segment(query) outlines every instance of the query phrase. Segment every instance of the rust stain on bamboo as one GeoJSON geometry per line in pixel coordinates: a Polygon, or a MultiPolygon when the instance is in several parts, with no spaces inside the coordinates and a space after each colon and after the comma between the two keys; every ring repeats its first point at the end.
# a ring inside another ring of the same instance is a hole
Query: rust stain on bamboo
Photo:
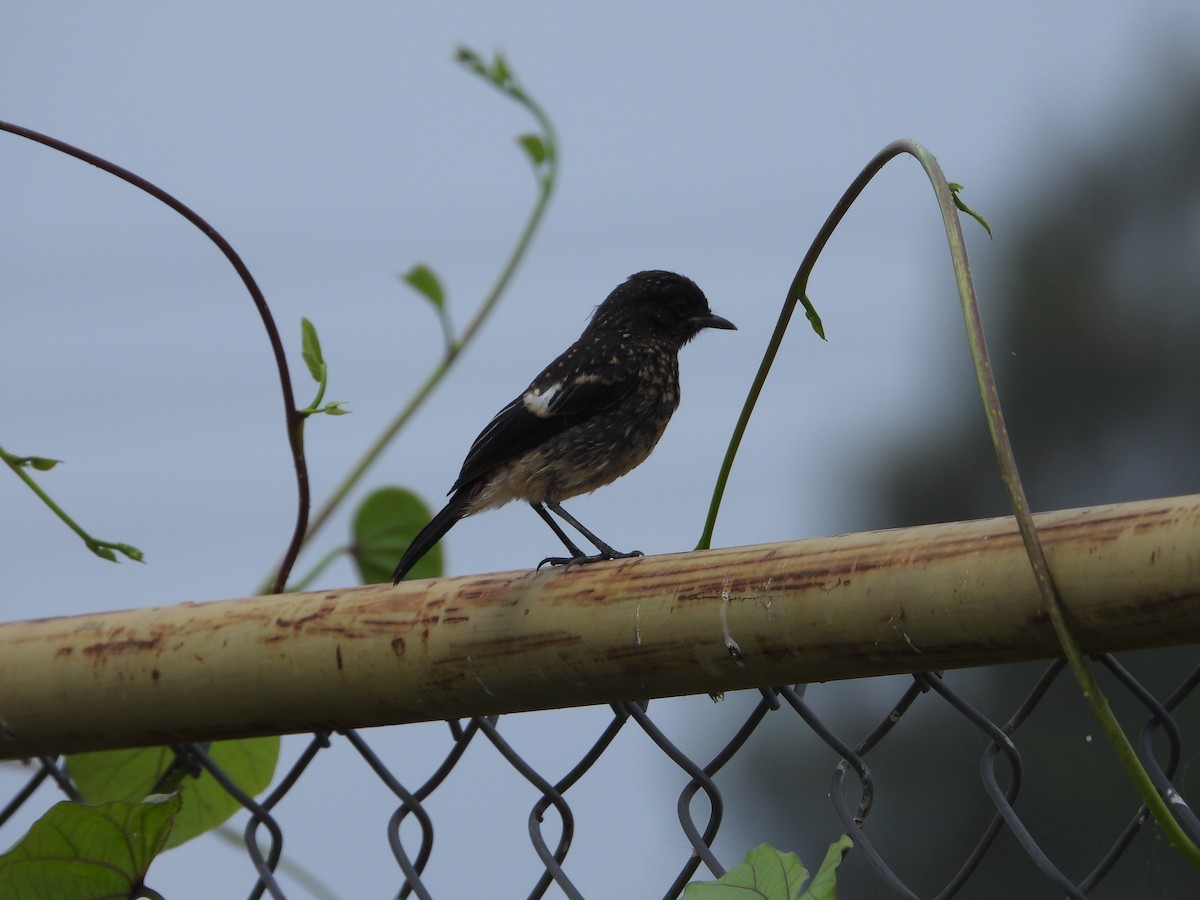
{"type": "Polygon", "coordinates": [[[275,622],[276,626],[282,628],[289,628],[293,630],[299,630],[304,626],[312,622],[327,618],[329,614],[333,611],[331,606],[326,605],[313,612],[293,619],[281,617],[276,617],[275,622]]]}
{"type": "Polygon", "coordinates": [[[576,645],[584,641],[581,635],[568,632],[551,632],[545,633],[497,637],[474,642],[460,654],[448,655],[435,661],[437,666],[460,666],[475,659],[482,658],[502,657],[551,647],[576,645]]]}
{"type": "Polygon", "coordinates": [[[161,644],[161,636],[149,639],[128,638],[121,640],[107,641],[93,644],[83,647],[81,652],[87,656],[92,657],[98,662],[108,655],[120,655],[133,652],[144,652],[159,649],[161,644]]]}

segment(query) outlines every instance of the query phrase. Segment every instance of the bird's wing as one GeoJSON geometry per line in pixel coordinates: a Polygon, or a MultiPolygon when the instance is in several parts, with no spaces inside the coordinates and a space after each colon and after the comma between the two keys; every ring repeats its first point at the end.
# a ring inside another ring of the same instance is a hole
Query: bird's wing
{"type": "Polygon", "coordinates": [[[537,377],[527,390],[501,410],[474,441],[451,493],[466,485],[500,465],[539,445],[567,428],[584,421],[616,404],[634,388],[637,378],[626,366],[580,366],[577,347],[576,352],[564,354],[537,377]]]}

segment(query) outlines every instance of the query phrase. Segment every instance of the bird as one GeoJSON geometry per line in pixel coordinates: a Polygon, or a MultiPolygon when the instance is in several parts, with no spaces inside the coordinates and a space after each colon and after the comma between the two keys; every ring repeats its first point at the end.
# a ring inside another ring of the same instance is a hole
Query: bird
{"type": "Polygon", "coordinates": [[[690,278],[666,270],[638,271],[614,289],[594,311],[580,338],[533,379],[526,389],[496,414],[471,445],[444,508],[417,534],[403,554],[392,576],[395,584],[462,518],[518,500],[528,503],[561,540],[570,555],[545,557],[538,565],[565,566],[644,555],[639,551],[620,553],[591,532],[561,506],[563,501],[609,484],[643,462],[653,450],[680,401],[678,355],[683,346],[705,329],[737,330],[732,322],[713,313],[703,292],[690,278]],[[556,515],[596,547],[596,554],[584,553],[551,514],[556,515]]]}

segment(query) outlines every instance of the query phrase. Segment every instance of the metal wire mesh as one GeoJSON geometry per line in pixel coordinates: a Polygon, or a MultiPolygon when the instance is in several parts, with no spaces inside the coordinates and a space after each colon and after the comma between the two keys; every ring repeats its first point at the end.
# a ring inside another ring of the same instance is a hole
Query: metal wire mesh
{"type": "MultiPolygon", "coordinates": [[[[544,737],[536,755],[517,750],[521,728],[501,730],[511,716],[448,723],[448,745],[440,759],[408,760],[379,750],[381,732],[314,733],[268,794],[257,799],[242,794],[198,744],[173,748],[187,772],[210,772],[249,814],[243,836],[251,898],[298,896],[279,873],[285,833],[346,811],[283,807],[318,759],[340,743],[349,746],[382,787],[394,795],[394,812],[373,826],[384,831],[395,862],[395,896],[441,897],[432,869],[436,833],[452,832],[465,818],[495,815],[487,791],[456,795],[455,779],[469,748],[486,748],[492,763],[505,766],[531,786],[536,797],[527,815],[528,840],[537,859],[534,881],[526,885],[490,882],[490,896],[613,896],[604,884],[583,884],[573,877],[572,860],[599,854],[614,867],[624,866],[619,833],[579,846],[571,792],[590,776],[621,736],[637,736],[643,758],[668,759],[675,776],[649,804],[677,791],[676,816],[687,850],[663,871],[632,873],[642,896],[678,897],[688,881],[715,879],[738,862],[747,846],[769,837],[739,825],[733,854],[717,841],[729,805],[751,816],[773,802],[771,791],[790,792],[799,784],[785,771],[759,771],[773,787],[765,793],[741,779],[722,780],[727,764],[766,743],[808,770],[815,751],[833,761],[826,793],[838,822],[793,829],[791,840],[831,842],[842,828],[856,842],[843,867],[842,896],[927,897],[1039,896],[1096,897],[1107,884],[1113,896],[1129,896],[1131,878],[1142,896],[1200,896],[1200,875],[1167,852],[1134,852],[1139,833],[1163,841],[1127,782],[1089,777],[1081,786],[1073,776],[1080,767],[1076,727],[1065,724],[1060,704],[1076,690],[1062,662],[813,686],[782,686],[713,706],[707,715],[689,713],[683,734],[675,735],[678,717],[658,715],[671,701],[613,704],[604,726],[579,757],[553,762],[557,777],[546,773],[544,737]],[[946,743],[972,747],[979,778],[974,785],[957,783],[943,763],[928,771],[929,748],[946,743]],[[1086,852],[1063,852],[1060,830],[1045,817],[1044,803],[1074,811],[1086,852]],[[865,690],[893,697],[878,720],[843,716],[845,700],[865,690]],[[1094,795],[1115,795],[1124,822],[1090,822],[1094,795]],[[922,817],[908,827],[874,813],[892,795],[893,805],[922,817]],[[994,685],[1025,692],[1004,714],[982,710],[998,706],[994,685]],[[1038,780],[1051,784],[1050,800],[1029,805],[1026,784],[1038,780]],[[782,717],[794,720],[783,742],[763,726],[782,717]],[[977,808],[967,815],[949,797],[978,794],[977,808]],[[837,691],[839,704],[819,710],[811,695],[837,691]],[[448,810],[435,814],[430,807],[436,793],[453,798],[448,810]],[[967,727],[974,738],[948,740],[951,728],[967,727]],[[925,811],[913,803],[913,784],[927,801],[925,811]],[[938,821],[941,834],[925,830],[921,821],[938,821]],[[432,763],[432,771],[422,780],[412,771],[432,763]],[[711,749],[697,750],[696,732],[711,749]]],[[[1200,824],[1186,797],[1197,788],[1195,770],[1200,671],[1185,648],[1141,654],[1151,674],[1139,679],[1112,655],[1094,657],[1129,728],[1140,720],[1135,749],[1191,839],[1200,841],[1200,824]],[[1160,688],[1163,654],[1173,655],[1175,683],[1160,688]]],[[[49,781],[74,800],[76,795],[59,760],[43,757],[17,786],[0,814],[1,827],[49,781]]],[[[640,810],[616,809],[615,821],[640,816],[640,810]]],[[[792,768],[751,762],[750,769],[792,768]]],[[[801,797],[806,810],[822,797],[801,797]]],[[[535,714],[545,723],[564,713],[535,714]]],[[[1104,741],[1095,741],[1096,749],[1111,756],[1104,741]]]]}

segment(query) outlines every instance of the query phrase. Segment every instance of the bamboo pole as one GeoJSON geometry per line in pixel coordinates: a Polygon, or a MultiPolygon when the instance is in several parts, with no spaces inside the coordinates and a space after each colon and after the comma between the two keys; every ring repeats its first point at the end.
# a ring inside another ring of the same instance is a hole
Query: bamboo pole
{"type": "MultiPolygon", "coordinates": [[[[1058,647],[1011,517],[617,561],[561,571],[522,571],[299,594],[199,603],[0,624],[0,758],[410,722],[775,685],[983,665],[1059,656],[1058,647]]],[[[1039,514],[1036,519],[1075,634],[1086,653],[1200,642],[1200,495],[1039,514]]]]}

